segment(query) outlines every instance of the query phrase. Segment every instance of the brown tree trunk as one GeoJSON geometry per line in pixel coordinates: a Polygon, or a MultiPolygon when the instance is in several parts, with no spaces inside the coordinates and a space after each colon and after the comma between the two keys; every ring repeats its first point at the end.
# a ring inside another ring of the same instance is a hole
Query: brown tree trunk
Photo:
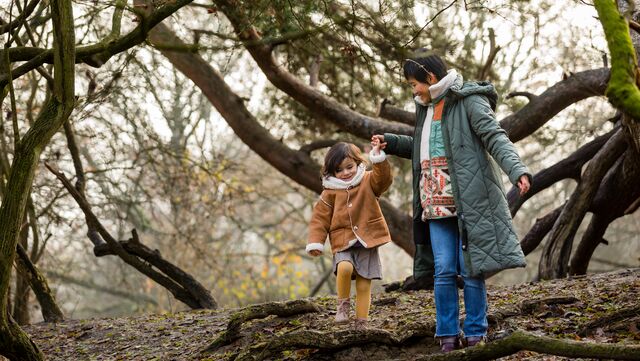
{"type": "MultiPolygon", "coordinates": [[[[26,325],[30,323],[29,301],[30,297],[29,279],[28,275],[21,268],[16,273],[16,282],[13,306],[13,320],[20,325],[26,325]]],[[[27,215],[25,210],[22,229],[20,233],[20,239],[18,245],[24,247],[28,247],[28,242],[29,228],[26,224],[27,220],[27,215]]]]}
{"type": "Polygon", "coordinates": [[[17,250],[18,255],[16,262],[20,271],[26,278],[32,290],[33,290],[40,305],[43,318],[45,322],[59,322],[64,320],[63,313],[58,305],[45,277],[31,261],[25,249],[18,243],[17,250]]]}
{"type": "Polygon", "coordinates": [[[621,129],[609,139],[609,140],[590,162],[579,184],[556,222],[546,243],[539,263],[539,279],[549,279],[565,277],[568,272],[570,255],[575,234],[591,203],[595,196],[602,178],[624,151],[627,145],[625,139],[625,133],[621,129]]]}
{"type": "Polygon", "coordinates": [[[72,112],[74,104],[75,62],[75,41],[71,0],[52,0],[50,4],[52,17],[54,40],[54,78],[53,91],[33,125],[17,145],[0,211],[0,301],[0,354],[12,360],[42,360],[43,356],[37,347],[11,318],[6,307],[6,302],[12,266],[14,262],[19,236],[32,183],[41,151],[72,112]]]}
{"type": "Polygon", "coordinates": [[[617,219],[626,215],[626,211],[640,195],[640,159],[640,155],[633,147],[629,147],[619,162],[611,170],[604,179],[589,210],[594,214],[583,237],[571,258],[569,274],[585,274],[592,256],[598,246],[605,243],[603,237],[610,223],[617,219]]]}

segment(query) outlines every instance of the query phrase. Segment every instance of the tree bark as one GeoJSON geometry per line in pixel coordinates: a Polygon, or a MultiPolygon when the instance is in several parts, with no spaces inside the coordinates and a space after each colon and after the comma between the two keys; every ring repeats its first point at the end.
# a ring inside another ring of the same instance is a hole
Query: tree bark
{"type": "Polygon", "coordinates": [[[539,269],[539,277],[543,279],[560,278],[567,275],[569,258],[571,253],[574,236],[598,189],[599,184],[608,170],[624,151],[626,147],[625,134],[622,130],[618,130],[592,160],[587,167],[581,180],[555,224],[547,241],[540,260],[539,269]]]}
{"type": "Polygon", "coordinates": [[[610,223],[617,219],[626,215],[626,211],[640,195],[640,159],[640,155],[633,147],[629,147],[626,152],[614,167],[606,175],[590,207],[593,216],[589,225],[571,259],[569,274],[586,274],[589,263],[597,247],[605,242],[603,237],[610,223]]]}
{"type": "MultiPolygon", "coordinates": [[[[24,268],[18,268],[16,274],[16,282],[13,306],[13,320],[20,325],[26,325],[30,323],[29,301],[30,297],[29,280],[29,274],[24,268]]],[[[27,227],[28,217],[26,209],[23,220],[23,226],[20,232],[18,244],[18,247],[22,246],[27,248],[28,244],[29,227],[27,227]]]]}
{"type": "Polygon", "coordinates": [[[0,354],[12,360],[42,360],[43,356],[37,347],[9,316],[6,307],[6,300],[12,266],[15,258],[18,239],[33,179],[41,151],[62,124],[70,115],[74,105],[74,91],[75,75],[74,71],[75,43],[71,0],[52,0],[50,4],[51,8],[54,40],[54,87],[52,95],[48,100],[32,126],[18,144],[7,184],[5,196],[0,207],[0,301],[0,354]]]}
{"type": "Polygon", "coordinates": [[[633,140],[636,148],[640,150],[640,135],[638,128],[640,120],[640,92],[637,83],[640,79],[636,54],[630,35],[627,21],[619,12],[615,1],[609,0],[595,0],[594,5],[598,13],[600,21],[603,27],[611,56],[611,77],[606,92],[609,101],[631,117],[628,125],[631,131],[633,140]]]}
{"type": "Polygon", "coordinates": [[[17,256],[16,263],[22,271],[21,273],[25,275],[32,290],[33,290],[40,305],[44,321],[53,323],[63,321],[64,317],[63,313],[58,305],[45,277],[31,261],[25,249],[18,243],[17,250],[17,256]]]}
{"type": "Polygon", "coordinates": [[[541,191],[546,189],[559,181],[567,178],[571,178],[577,181],[580,181],[582,167],[597,153],[608,140],[620,127],[617,127],[606,134],[598,137],[592,141],[582,146],[568,157],[560,161],[554,165],[535,174],[533,178],[530,190],[525,195],[521,196],[517,187],[512,187],[507,195],[511,215],[514,216],[523,204],[529,199],[541,191]]]}

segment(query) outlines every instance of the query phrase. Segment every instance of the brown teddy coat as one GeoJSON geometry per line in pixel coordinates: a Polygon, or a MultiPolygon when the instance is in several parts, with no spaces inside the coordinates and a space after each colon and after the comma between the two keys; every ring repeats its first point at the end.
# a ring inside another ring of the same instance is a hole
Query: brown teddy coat
{"type": "Polygon", "coordinates": [[[321,194],[319,201],[315,204],[309,227],[309,237],[306,252],[316,249],[322,251],[328,234],[332,252],[334,254],[350,247],[358,240],[367,248],[377,247],[392,240],[388,228],[377,199],[392,185],[392,177],[389,164],[383,152],[376,156],[369,156],[373,164],[373,171],[365,171],[363,163],[359,167],[358,172],[363,172],[358,180],[358,174],[350,183],[344,184],[331,183],[337,178],[330,177],[323,179],[324,190],[321,194]]]}

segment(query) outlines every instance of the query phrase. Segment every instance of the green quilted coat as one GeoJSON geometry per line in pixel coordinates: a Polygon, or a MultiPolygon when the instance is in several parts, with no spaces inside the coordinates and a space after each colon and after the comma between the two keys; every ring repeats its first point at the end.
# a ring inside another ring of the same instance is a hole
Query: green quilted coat
{"type": "MultiPolygon", "coordinates": [[[[498,96],[492,84],[481,82],[463,82],[459,75],[451,88],[444,94],[445,100],[442,131],[457,211],[459,231],[462,236],[463,248],[466,269],[472,277],[478,277],[507,268],[524,267],[526,263],[511,218],[497,163],[514,185],[523,174],[531,176],[519,157],[507,134],[499,125],[493,111],[498,96]]],[[[414,260],[414,278],[433,277],[434,265],[427,223],[421,220],[422,209],[419,198],[420,161],[419,155],[422,130],[428,106],[416,103],[416,125],[413,137],[384,133],[386,145],[385,152],[412,159],[413,179],[413,232],[416,249],[414,260]]]]}

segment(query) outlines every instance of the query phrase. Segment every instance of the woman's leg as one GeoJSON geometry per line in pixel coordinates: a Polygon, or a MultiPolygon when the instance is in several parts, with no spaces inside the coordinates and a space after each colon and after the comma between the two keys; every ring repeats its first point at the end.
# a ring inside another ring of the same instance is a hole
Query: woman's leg
{"type": "Polygon", "coordinates": [[[435,275],[434,294],[436,309],[436,337],[452,336],[456,336],[460,334],[459,319],[459,301],[456,280],[458,272],[458,238],[457,218],[444,218],[446,219],[430,220],[429,224],[430,235],[435,264],[435,275]]]}
{"type": "Polygon", "coordinates": [[[364,278],[359,275],[356,275],[356,319],[367,319],[369,312],[371,300],[371,280],[364,278]]]}
{"type": "Polygon", "coordinates": [[[485,282],[484,278],[474,278],[468,277],[465,268],[463,253],[460,242],[459,252],[460,256],[459,262],[460,266],[460,272],[465,281],[464,292],[465,315],[464,328],[464,333],[466,338],[473,337],[482,337],[486,336],[488,326],[487,315],[487,308],[488,308],[485,282]]]}

